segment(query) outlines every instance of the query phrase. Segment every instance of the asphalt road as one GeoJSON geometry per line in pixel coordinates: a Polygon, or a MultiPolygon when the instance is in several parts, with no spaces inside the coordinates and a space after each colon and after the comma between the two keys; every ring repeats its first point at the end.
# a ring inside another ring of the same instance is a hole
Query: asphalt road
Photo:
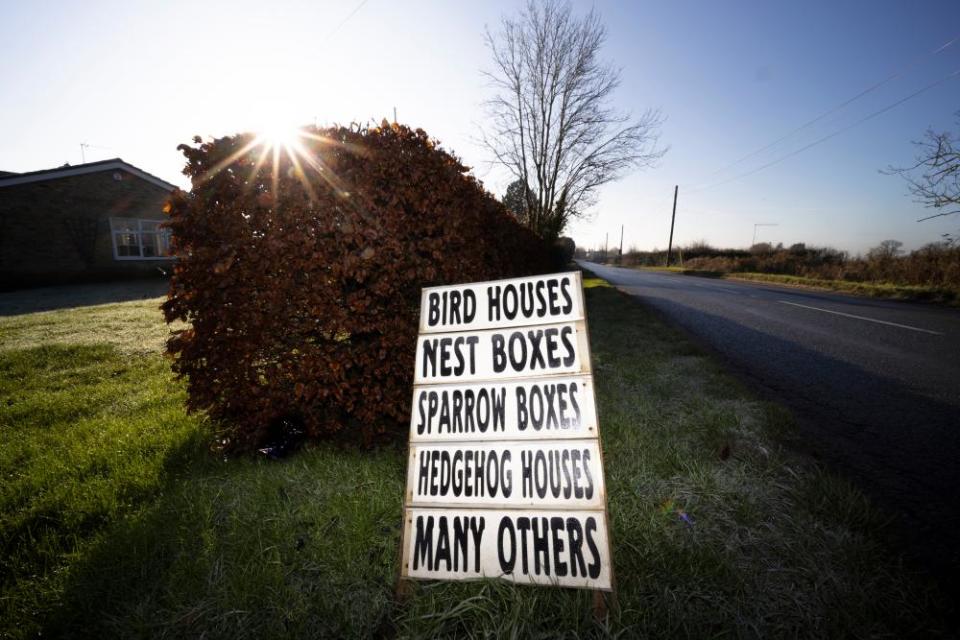
{"type": "Polygon", "coordinates": [[[763,396],[789,406],[798,420],[802,447],[854,481],[895,517],[894,531],[906,545],[907,553],[939,577],[954,585],[960,572],[960,310],[923,304],[878,300],[769,285],[608,267],[582,261],[582,265],[651,306],[729,364],[735,373],[759,390],[763,396]]]}

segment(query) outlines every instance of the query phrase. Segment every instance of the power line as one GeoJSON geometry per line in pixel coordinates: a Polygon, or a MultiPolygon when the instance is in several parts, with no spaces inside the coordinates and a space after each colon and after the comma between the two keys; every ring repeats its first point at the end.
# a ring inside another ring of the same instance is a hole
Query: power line
{"type": "Polygon", "coordinates": [[[836,106],[797,127],[781,137],[766,145],[755,150],[709,174],[711,176],[718,174],[741,163],[746,160],[766,151],[794,135],[842,109],[909,71],[921,61],[938,54],[950,47],[960,38],[960,33],[934,50],[916,57],[905,66],[896,71],[882,80],[877,82],[836,106]]]}
{"type": "Polygon", "coordinates": [[[324,41],[328,41],[334,35],[358,12],[359,12],[368,1],[369,0],[361,0],[347,16],[341,21],[324,37],[324,41]]]}
{"type": "Polygon", "coordinates": [[[960,74],[960,68],[953,72],[901,99],[850,124],[840,129],[818,139],[792,152],[745,173],[734,176],[728,179],[691,190],[695,192],[702,191],[726,184],[752,175],[777,164],[798,154],[833,138],[906,102],[960,74]]]}

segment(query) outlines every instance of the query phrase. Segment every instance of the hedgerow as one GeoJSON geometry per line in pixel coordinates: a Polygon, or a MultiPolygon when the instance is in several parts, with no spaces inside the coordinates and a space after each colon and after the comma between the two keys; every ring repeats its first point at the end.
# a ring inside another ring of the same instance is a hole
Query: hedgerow
{"type": "Polygon", "coordinates": [[[384,123],[380,128],[309,128],[294,149],[273,149],[249,133],[179,147],[188,160],[184,172],[192,181],[192,191],[175,193],[168,206],[177,261],[164,311],[167,321],[186,320],[188,328],[175,332],[168,345],[175,372],[187,379],[189,409],[206,411],[221,427],[223,442],[230,448],[251,448],[294,427],[313,440],[344,433],[369,442],[381,435],[402,432],[409,415],[420,289],[425,286],[517,276],[551,269],[550,249],[533,233],[520,226],[455,157],[440,149],[422,130],[384,123]]]}

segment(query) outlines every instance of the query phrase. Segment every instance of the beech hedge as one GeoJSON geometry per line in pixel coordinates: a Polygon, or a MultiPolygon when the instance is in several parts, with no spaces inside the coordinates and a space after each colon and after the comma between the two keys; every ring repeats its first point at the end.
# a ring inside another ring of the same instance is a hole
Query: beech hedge
{"type": "Polygon", "coordinates": [[[294,429],[315,440],[342,433],[368,443],[384,435],[404,433],[409,419],[420,291],[426,286],[500,278],[550,271],[555,265],[550,247],[514,219],[461,164],[421,130],[383,123],[379,128],[343,127],[305,129],[299,145],[273,148],[250,133],[179,146],[188,161],[183,172],[193,180],[190,192],[176,191],[168,205],[173,250],[177,257],[163,311],[168,322],[184,320],[189,328],[174,332],[166,347],[175,372],[188,381],[188,409],[206,411],[219,425],[223,445],[233,449],[250,449],[294,429]]]}

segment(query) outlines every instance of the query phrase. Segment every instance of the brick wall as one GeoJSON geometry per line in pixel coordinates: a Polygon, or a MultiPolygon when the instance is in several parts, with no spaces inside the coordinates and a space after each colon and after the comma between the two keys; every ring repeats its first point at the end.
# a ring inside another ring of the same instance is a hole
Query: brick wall
{"type": "Polygon", "coordinates": [[[172,266],[168,260],[114,260],[109,218],[166,219],[162,209],[169,194],[162,188],[126,172],[111,169],[100,172],[17,185],[0,187],[0,287],[7,288],[32,284],[48,284],[129,276],[158,275],[172,266]]]}

